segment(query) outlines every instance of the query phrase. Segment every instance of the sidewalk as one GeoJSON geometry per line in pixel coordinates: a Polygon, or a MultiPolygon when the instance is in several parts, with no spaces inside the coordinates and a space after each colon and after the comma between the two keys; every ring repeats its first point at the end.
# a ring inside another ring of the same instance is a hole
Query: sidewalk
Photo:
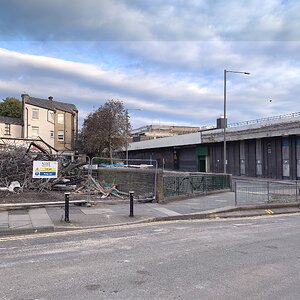
{"type": "Polygon", "coordinates": [[[231,192],[219,193],[206,196],[170,202],[165,204],[149,203],[134,203],[134,217],[129,217],[129,201],[109,201],[103,200],[90,207],[82,206],[70,205],[70,212],[69,216],[70,222],[65,222],[64,219],[65,214],[64,205],[43,207],[35,208],[21,207],[11,210],[5,210],[4,205],[0,206],[0,235],[21,234],[62,230],[70,230],[95,227],[112,226],[145,222],[182,219],[226,218],[233,217],[252,216],[285,213],[295,213],[300,212],[299,203],[285,205],[238,207],[234,206],[234,193],[231,192]]]}

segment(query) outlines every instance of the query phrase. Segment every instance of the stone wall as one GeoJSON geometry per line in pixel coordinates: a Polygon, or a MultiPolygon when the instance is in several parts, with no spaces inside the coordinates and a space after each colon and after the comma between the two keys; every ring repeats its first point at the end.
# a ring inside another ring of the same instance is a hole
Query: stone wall
{"type": "MultiPolygon", "coordinates": [[[[170,199],[164,195],[164,177],[177,177],[179,178],[192,176],[195,177],[207,177],[210,181],[217,183],[217,178],[228,177],[227,185],[222,189],[227,190],[231,188],[231,176],[229,175],[216,174],[212,173],[189,172],[167,171],[162,172],[162,169],[158,169],[155,178],[155,169],[145,169],[123,168],[100,168],[96,171],[98,179],[100,182],[104,180],[110,184],[115,183],[120,191],[128,193],[130,191],[134,191],[135,198],[144,199],[151,197],[156,193],[156,202],[162,202],[170,199]]],[[[207,185],[203,193],[220,191],[220,187],[216,184],[214,185],[207,185]]],[[[185,193],[181,195],[177,195],[175,198],[179,200],[184,198],[193,196],[200,194],[191,192],[190,194],[185,193]]]]}
{"type": "Polygon", "coordinates": [[[153,196],[156,190],[156,197],[158,202],[163,195],[162,188],[162,172],[158,171],[155,179],[155,169],[144,169],[122,168],[99,168],[97,171],[97,176],[99,181],[105,180],[109,184],[115,183],[120,191],[128,193],[130,191],[134,191],[135,195],[141,197],[139,198],[144,198],[153,196]],[[154,185],[156,180],[156,186],[154,185]]]}

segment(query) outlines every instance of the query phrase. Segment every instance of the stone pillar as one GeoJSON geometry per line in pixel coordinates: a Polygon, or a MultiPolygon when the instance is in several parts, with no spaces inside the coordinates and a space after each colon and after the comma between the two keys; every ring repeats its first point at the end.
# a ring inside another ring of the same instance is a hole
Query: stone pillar
{"type": "Polygon", "coordinates": [[[164,191],[163,176],[163,172],[160,170],[158,170],[157,175],[157,183],[156,196],[156,200],[159,204],[160,203],[164,201],[164,191]]]}

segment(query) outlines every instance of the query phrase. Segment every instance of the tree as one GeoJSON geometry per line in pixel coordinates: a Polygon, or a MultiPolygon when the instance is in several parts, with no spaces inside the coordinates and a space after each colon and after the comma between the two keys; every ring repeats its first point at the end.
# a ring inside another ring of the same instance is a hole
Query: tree
{"type": "Polygon", "coordinates": [[[20,118],[22,115],[22,106],[21,102],[17,99],[13,97],[7,97],[1,102],[0,103],[0,116],[4,116],[11,117],[20,118]]]}
{"type": "Polygon", "coordinates": [[[103,157],[105,151],[109,153],[109,158],[112,160],[114,150],[120,150],[121,148],[126,146],[127,140],[127,134],[130,127],[126,111],[122,102],[118,100],[108,100],[105,104],[101,106],[95,111],[89,114],[84,121],[79,137],[79,144],[82,150],[91,156],[98,155],[103,157]]]}

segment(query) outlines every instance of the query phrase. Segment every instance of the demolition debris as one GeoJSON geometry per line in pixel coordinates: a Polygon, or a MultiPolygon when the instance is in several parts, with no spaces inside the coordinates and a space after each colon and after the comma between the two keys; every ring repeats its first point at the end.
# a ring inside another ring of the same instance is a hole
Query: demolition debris
{"type": "Polygon", "coordinates": [[[46,153],[30,151],[21,147],[9,147],[0,150],[0,196],[9,193],[22,193],[28,191],[35,191],[39,192],[50,191],[70,191],[74,193],[83,195],[87,194],[92,195],[99,195],[102,199],[112,195],[113,196],[123,199],[122,195],[127,195],[127,193],[123,193],[118,190],[115,184],[110,185],[104,181],[100,183],[89,174],[88,170],[82,167],[87,164],[78,158],[72,161],[66,159],[64,156],[52,155],[46,153]],[[57,178],[33,178],[33,163],[37,161],[44,161],[57,162],[57,166],[58,170],[57,174],[57,178]]]}

